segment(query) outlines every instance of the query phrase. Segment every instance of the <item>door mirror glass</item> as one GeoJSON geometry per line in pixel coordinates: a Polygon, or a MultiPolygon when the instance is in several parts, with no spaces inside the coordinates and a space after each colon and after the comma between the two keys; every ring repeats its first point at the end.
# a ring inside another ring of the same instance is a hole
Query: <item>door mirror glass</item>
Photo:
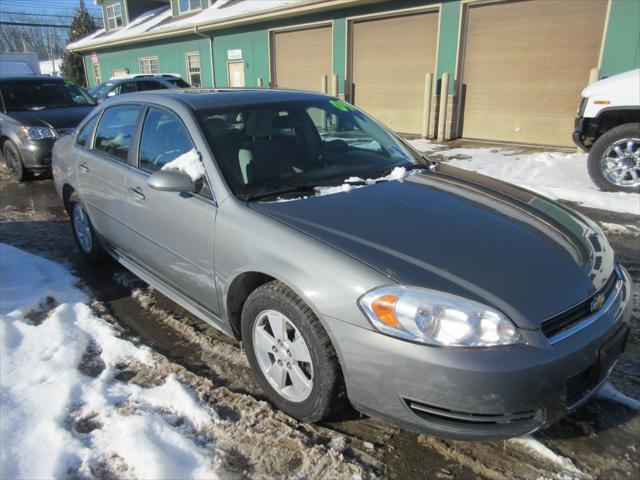
{"type": "Polygon", "coordinates": [[[116,96],[116,92],[117,93],[115,90],[111,90],[113,91],[108,92],[107,97],[111,97],[116,96]]]}
{"type": "Polygon", "coordinates": [[[147,182],[149,187],[155,190],[170,192],[185,192],[196,193],[196,185],[192,180],[189,175],[178,171],[158,170],[149,177],[147,182]]]}

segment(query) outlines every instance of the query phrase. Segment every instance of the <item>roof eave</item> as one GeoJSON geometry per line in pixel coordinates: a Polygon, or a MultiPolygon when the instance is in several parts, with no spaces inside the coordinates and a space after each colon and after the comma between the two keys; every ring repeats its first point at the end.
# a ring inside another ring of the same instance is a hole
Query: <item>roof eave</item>
{"type": "Polygon", "coordinates": [[[301,4],[287,5],[255,13],[249,13],[227,19],[202,23],[175,29],[170,29],[160,32],[152,32],[118,40],[91,43],[87,45],[73,48],[66,47],[68,51],[77,53],[101,48],[119,46],[166,38],[178,35],[182,35],[196,32],[211,31],[265,21],[321,12],[335,8],[342,8],[383,2],[384,0],[311,0],[301,4]]]}

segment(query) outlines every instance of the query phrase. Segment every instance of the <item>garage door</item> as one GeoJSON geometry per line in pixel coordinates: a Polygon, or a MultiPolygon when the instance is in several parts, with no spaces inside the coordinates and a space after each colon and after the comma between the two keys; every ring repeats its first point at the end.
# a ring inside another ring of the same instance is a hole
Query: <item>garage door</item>
{"type": "Polygon", "coordinates": [[[279,88],[288,88],[315,91],[321,91],[322,75],[332,76],[332,30],[330,25],[318,27],[287,31],[272,32],[272,77],[273,85],[279,88]]]}
{"type": "Polygon", "coordinates": [[[470,138],[552,145],[571,145],[571,133],[581,91],[587,84],[590,70],[597,66],[607,7],[607,0],[525,0],[469,6],[467,11],[466,38],[461,76],[466,87],[462,131],[463,137],[470,138]]]}
{"type": "Polygon", "coordinates": [[[438,28],[438,12],[416,14],[353,22],[351,30],[351,69],[353,88],[353,100],[357,106],[397,132],[419,134],[422,129],[422,114],[425,73],[435,73],[435,64],[438,28]]]}

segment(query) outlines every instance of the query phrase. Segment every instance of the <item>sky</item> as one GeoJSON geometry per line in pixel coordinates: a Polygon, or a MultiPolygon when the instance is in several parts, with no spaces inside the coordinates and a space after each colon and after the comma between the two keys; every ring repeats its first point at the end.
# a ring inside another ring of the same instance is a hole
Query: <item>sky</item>
{"type": "MultiPolygon", "coordinates": [[[[59,15],[72,15],[79,4],[79,0],[0,0],[0,14],[4,15],[15,13],[22,13],[25,20],[34,20],[37,16],[41,16],[48,21],[56,22],[57,20],[64,21],[68,19],[59,15]]],[[[102,12],[101,7],[95,4],[95,0],[85,0],[85,6],[94,17],[102,17],[102,12]]]]}

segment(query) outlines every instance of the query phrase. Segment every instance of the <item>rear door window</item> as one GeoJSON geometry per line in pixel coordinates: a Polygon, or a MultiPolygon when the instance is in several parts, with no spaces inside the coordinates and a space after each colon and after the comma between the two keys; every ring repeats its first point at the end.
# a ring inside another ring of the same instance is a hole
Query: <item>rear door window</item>
{"type": "Polygon", "coordinates": [[[161,83],[157,81],[151,80],[147,80],[143,81],[139,81],[138,84],[138,90],[141,91],[155,90],[162,89],[166,89],[167,87],[161,83]]]}
{"type": "Polygon", "coordinates": [[[138,91],[138,89],[136,83],[136,82],[131,81],[133,82],[126,82],[120,85],[119,92],[121,94],[133,93],[137,91],[138,91]]]}
{"type": "Polygon", "coordinates": [[[119,161],[126,163],[132,143],[132,139],[135,134],[138,119],[141,109],[140,105],[123,105],[110,108],[105,111],[101,118],[96,131],[94,150],[101,152],[119,161]]]}

